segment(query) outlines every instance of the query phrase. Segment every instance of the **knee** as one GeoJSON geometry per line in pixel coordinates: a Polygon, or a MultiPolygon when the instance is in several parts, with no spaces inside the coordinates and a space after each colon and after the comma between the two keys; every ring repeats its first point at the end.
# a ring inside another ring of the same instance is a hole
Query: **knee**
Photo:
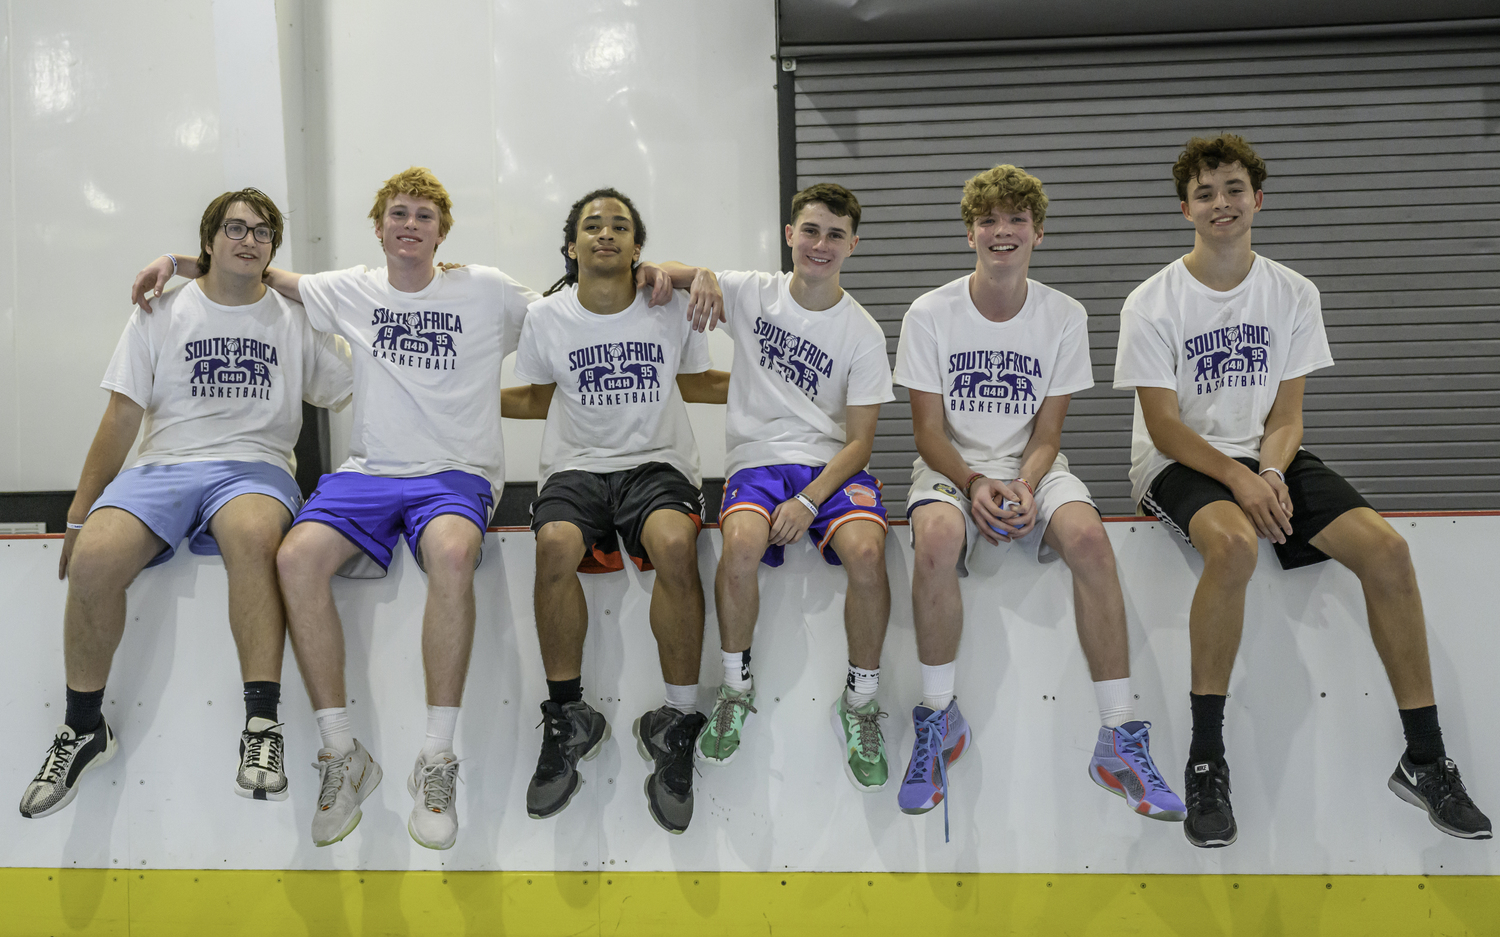
{"type": "Polygon", "coordinates": [[[1256,564],[1258,553],[1258,543],[1255,534],[1248,528],[1243,530],[1237,529],[1216,530],[1200,538],[1196,544],[1205,561],[1205,566],[1212,569],[1220,575],[1246,580],[1250,578],[1256,564]]]}
{"type": "Polygon", "coordinates": [[[67,570],[70,591],[82,598],[89,598],[127,588],[134,577],[107,549],[79,544],[69,559],[67,570]]]}
{"type": "Polygon", "coordinates": [[[1102,523],[1095,523],[1084,527],[1072,534],[1064,547],[1064,557],[1070,568],[1076,573],[1102,572],[1114,569],[1115,559],[1112,547],[1102,523]]]}
{"type": "Polygon", "coordinates": [[[581,534],[573,525],[553,522],[543,526],[536,534],[537,579],[548,581],[559,580],[575,572],[584,555],[584,547],[581,534]]]}
{"type": "Polygon", "coordinates": [[[664,582],[672,588],[692,588],[701,586],[697,561],[696,537],[674,531],[658,540],[650,551],[650,560],[656,572],[658,582],[664,582]]]}
{"type": "Polygon", "coordinates": [[[723,536],[723,553],[720,560],[720,566],[728,572],[739,574],[754,572],[766,550],[768,539],[765,535],[758,535],[753,532],[747,532],[737,526],[723,536]]]}
{"type": "Polygon", "coordinates": [[[1403,582],[1414,576],[1408,542],[1398,533],[1385,524],[1384,529],[1368,543],[1362,551],[1362,568],[1357,571],[1361,579],[1372,577],[1387,583],[1403,582]]]}
{"type": "Polygon", "coordinates": [[[221,553],[227,557],[262,564],[279,563],[279,552],[285,533],[281,525],[273,520],[265,520],[239,525],[223,532],[218,541],[221,553]]]}
{"type": "Polygon", "coordinates": [[[477,563],[482,541],[477,537],[447,534],[439,537],[423,536],[422,541],[423,565],[429,576],[435,573],[439,575],[449,574],[460,575],[471,574],[477,563]]]}
{"type": "Polygon", "coordinates": [[[279,579],[284,587],[294,587],[316,581],[320,576],[318,551],[309,548],[307,544],[291,537],[282,541],[275,554],[275,561],[279,579]]]}
{"type": "Polygon", "coordinates": [[[932,518],[933,510],[921,513],[911,521],[914,542],[915,566],[919,573],[929,573],[954,567],[957,563],[964,544],[965,530],[963,519],[954,512],[942,511],[936,519],[932,518]]]}
{"type": "Polygon", "coordinates": [[[843,544],[838,552],[840,561],[845,567],[849,578],[857,583],[878,584],[886,579],[884,537],[871,537],[859,538],[851,544],[843,544]]]}

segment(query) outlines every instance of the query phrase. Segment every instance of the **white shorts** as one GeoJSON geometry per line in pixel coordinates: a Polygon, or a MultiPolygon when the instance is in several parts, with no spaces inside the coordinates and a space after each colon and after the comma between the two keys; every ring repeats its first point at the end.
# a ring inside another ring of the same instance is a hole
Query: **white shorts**
{"type": "Polygon", "coordinates": [[[927,468],[915,469],[906,504],[906,514],[909,519],[915,507],[928,502],[940,502],[953,505],[963,516],[965,523],[966,546],[960,553],[957,568],[959,577],[967,577],[970,563],[975,561],[977,552],[985,549],[1004,550],[1016,545],[1034,560],[1045,562],[1057,559],[1059,555],[1042,541],[1052,516],[1059,507],[1070,502],[1084,502],[1097,509],[1085,484],[1069,472],[1066,457],[1059,453],[1051,469],[1042,479],[1036,490],[1037,518],[1032,530],[1022,538],[993,547],[980,535],[971,511],[970,501],[946,476],[927,468]]]}

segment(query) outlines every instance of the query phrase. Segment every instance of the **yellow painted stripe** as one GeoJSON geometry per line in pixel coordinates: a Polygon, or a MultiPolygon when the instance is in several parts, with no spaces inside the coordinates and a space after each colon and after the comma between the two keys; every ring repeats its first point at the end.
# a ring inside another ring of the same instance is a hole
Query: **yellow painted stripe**
{"type": "Polygon", "coordinates": [[[904,935],[1302,935],[1500,935],[1500,878],[1475,876],[1308,876],[764,873],[371,872],[179,871],[0,869],[0,936],[81,935],[219,935],[619,935],[904,935]]]}

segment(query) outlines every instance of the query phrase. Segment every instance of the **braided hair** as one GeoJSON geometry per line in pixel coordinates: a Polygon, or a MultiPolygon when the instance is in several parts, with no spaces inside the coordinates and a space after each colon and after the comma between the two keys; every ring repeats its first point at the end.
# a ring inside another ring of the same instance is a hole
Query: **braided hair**
{"type": "MultiPolygon", "coordinates": [[[[565,263],[565,274],[542,295],[548,296],[568,286],[578,283],[578,265],[576,259],[568,256],[568,244],[577,242],[577,231],[583,209],[594,200],[606,198],[618,200],[630,212],[634,229],[634,244],[638,247],[646,242],[646,230],[641,215],[629,198],[611,186],[591,191],[573,203],[565,223],[563,244],[561,250],[565,263]]],[[[632,264],[632,271],[638,264],[632,264]]]]}

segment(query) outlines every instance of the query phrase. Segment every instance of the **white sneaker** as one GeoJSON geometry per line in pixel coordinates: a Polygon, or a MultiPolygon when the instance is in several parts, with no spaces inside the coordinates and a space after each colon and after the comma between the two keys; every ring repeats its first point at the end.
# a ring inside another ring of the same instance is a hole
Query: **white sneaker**
{"type": "Polygon", "coordinates": [[[241,735],[239,767],[234,791],[241,796],[249,799],[282,801],[288,798],[289,789],[283,766],[284,740],[281,731],[282,725],[260,716],[249,719],[241,735]]]}
{"type": "Polygon", "coordinates": [[[406,787],[415,802],[408,824],[408,831],[414,841],[427,848],[445,851],[455,844],[458,827],[456,808],[456,788],[459,760],[452,752],[444,752],[428,760],[420,753],[406,787]]]}
{"type": "Polygon", "coordinates": [[[343,757],[328,749],[320,749],[315,767],[319,770],[320,784],[317,808],[312,821],[312,836],[316,846],[326,846],[342,840],[357,826],[362,816],[360,805],[378,785],[383,775],[380,767],[356,739],[353,751],[343,757]]]}

